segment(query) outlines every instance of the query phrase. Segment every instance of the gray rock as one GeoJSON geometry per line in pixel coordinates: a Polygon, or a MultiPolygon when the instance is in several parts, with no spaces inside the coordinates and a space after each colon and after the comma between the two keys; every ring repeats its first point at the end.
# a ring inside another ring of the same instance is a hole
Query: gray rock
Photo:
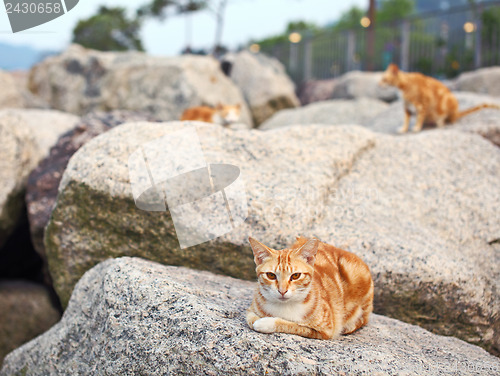
{"type": "MultiPolygon", "coordinates": [[[[484,109],[459,119],[456,123],[447,126],[451,128],[471,133],[476,133],[486,138],[495,144],[500,146],[500,111],[495,109],[484,109]]],[[[363,124],[373,131],[393,134],[397,133],[397,129],[401,127],[403,123],[404,115],[403,104],[401,100],[390,105],[386,110],[381,112],[372,119],[363,124]]],[[[500,100],[495,97],[464,92],[454,92],[459,102],[460,111],[477,105],[487,103],[500,105],[500,100]]],[[[435,125],[426,125],[423,129],[435,129],[435,125]]],[[[410,128],[415,122],[415,116],[412,116],[410,128]]]]}
{"type": "Polygon", "coordinates": [[[0,366],[6,354],[18,347],[46,331],[56,323],[60,318],[60,313],[53,306],[47,289],[40,285],[22,281],[1,281],[0,287],[0,366]]]}
{"type": "MultiPolygon", "coordinates": [[[[317,236],[324,241],[346,248],[363,257],[372,270],[376,286],[375,310],[418,324],[439,333],[454,335],[498,353],[500,332],[499,262],[492,244],[500,237],[499,155],[497,147],[477,136],[450,130],[442,130],[401,137],[381,135],[357,126],[325,126],[289,127],[268,131],[233,131],[198,123],[197,130],[207,163],[228,163],[239,167],[246,182],[248,217],[244,223],[215,240],[180,250],[170,212],[140,211],[134,204],[129,180],[128,157],[142,145],[172,132],[188,129],[186,123],[158,124],[137,123],[118,127],[90,141],[73,156],[60,184],[58,200],[46,232],[45,244],[56,291],[65,306],[76,282],[84,272],[102,260],[123,255],[133,255],[172,265],[182,265],[247,279],[254,279],[254,262],[247,240],[250,235],[273,247],[284,247],[298,235],[317,236]]],[[[147,147],[153,155],[161,153],[164,148],[159,144],[147,147]]],[[[214,221],[210,211],[203,216],[214,221]]],[[[177,147],[177,153],[186,152],[185,148],[177,147]]]]}
{"type": "Polygon", "coordinates": [[[120,109],[146,112],[155,117],[164,120],[178,120],[186,107],[202,105],[215,105],[220,102],[242,104],[242,122],[251,127],[252,123],[248,108],[239,89],[222,72],[217,61],[210,57],[188,55],[170,58],[154,57],[138,52],[101,52],[73,45],[60,55],[50,57],[32,68],[29,84],[31,91],[45,100],[54,108],[77,114],[82,114],[94,111],[105,111],[120,109]]]}
{"type": "Polygon", "coordinates": [[[0,247],[1,247],[16,225],[19,219],[23,205],[23,197],[26,180],[29,173],[36,165],[37,159],[36,145],[29,128],[21,118],[14,116],[5,115],[0,117],[0,139],[2,140],[0,144],[0,247]]]}
{"type": "Polygon", "coordinates": [[[163,266],[143,260],[131,258],[121,258],[103,262],[85,274],[75,289],[68,307],[61,321],[46,333],[9,354],[6,358],[0,375],[94,375],[117,374],[214,375],[329,375],[338,374],[361,375],[444,375],[456,373],[463,375],[475,375],[496,374],[500,369],[500,360],[481,349],[454,338],[434,335],[421,328],[374,314],[367,326],[351,335],[328,341],[314,340],[287,334],[262,334],[249,329],[245,321],[245,310],[249,306],[255,284],[222,276],[181,268],[163,266]]]}
{"type": "Polygon", "coordinates": [[[380,100],[390,102],[397,100],[398,96],[397,89],[390,87],[383,87],[379,85],[382,76],[382,72],[369,72],[353,71],[345,74],[337,79],[331,98],[334,99],[351,99],[355,98],[366,97],[380,100]]]}
{"type": "Polygon", "coordinates": [[[387,109],[389,105],[384,102],[378,100],[366,98],[360,98],[353,100],[334,100],[319,102],[295,109],[281,110],[268,120],[261,125],[258,129],[265,130],[272,129],[284,126],[294,125],[321,124],[335,125],[350,124],[364,124],[380,113],[387,109]]]}
{"type": "Polygon", "coordinates": [[[455,81],[455,89],[462,91],[467,91],[494,96],[500,96],[500,69],[499,65],[494,67],[483,68],[470,72],[462,73],[455,81]]]}
{"type": "Polygon", "coordinates": [[[50,148],[57,140],[60,135],[73,127],[78,119],[76,116],[62,113],[58,111],[44,110],[14,109],[0,110],[0,133],[2,142],[0,146],[0,247],[16,225],[24,203],[24,191],[28,175],[41,159],[48,155],[50,148]]]}
{"type": "Polygon", "coordinates": [[[24,107],[24,102],[22,94],[18,87],[17,88],[16,82],[12,76],[8,73],[4,71],[0,70],[0,87],[2,88],[0,92],[0,108],[17,108],[24,107]]]}
{"type": "Polygon", "coordinates": [[[276,112],[282,109],[296,107],[300,105],[299,101],[295,93],[295,87],[293,83],[286,73],[284,66],[277,59],[268,57],[262,54],[253,54],[245,50],[235,54],[226,55],[225,59],[232,63],[230,77],[242,91],[250,107],[255,125],[257,126],[269,118],[276,112]]]}
{"type": "MultiPolygon", "coordinates": [[[[127,122],[143,120],[156,121],[148,114],[118,110],[105,113],[91,113],[81,118],[76,126],[62,135],[51,149],[50,155],[46,156],[29,175],[26,190],[26,203],[32,243],[39,255],[46,261],[43,242],[44,230],[47,225],[55,203],[59,184],[68,162],[72,155],[84,144],[98,135],[105,132],[114,127],[127,122]]],[[[44,270],[45,280],[50,283],[49,272],[44,270]]]]}
{"type": "Polygon", "coordinates": [[[337,81],[336,79],[326,79],[324,80],[311,80],[307,81],[300,86],[299,93],[299,99],[302,105],[306,105],[314,102],[325,101],[331,98],[333,93],[334,88],[337,81]]]}

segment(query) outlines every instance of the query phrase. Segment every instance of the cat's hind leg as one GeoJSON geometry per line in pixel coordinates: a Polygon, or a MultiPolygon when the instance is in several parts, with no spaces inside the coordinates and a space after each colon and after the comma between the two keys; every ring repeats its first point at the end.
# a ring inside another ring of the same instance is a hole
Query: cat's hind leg
{"type": "Polygon", "coordinates": [[[439,128],[443,128],[445,125],[446,121],[446,117],[440,117],[436,122],[437,127],[439,128]]]}

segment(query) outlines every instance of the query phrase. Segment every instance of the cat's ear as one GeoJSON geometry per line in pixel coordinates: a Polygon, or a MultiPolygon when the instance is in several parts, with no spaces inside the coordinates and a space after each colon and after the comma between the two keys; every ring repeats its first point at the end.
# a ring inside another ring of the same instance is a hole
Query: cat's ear
{"type": "Polygon", "coordinates": [[[397,75],[399,71],[399,67],[396,64],[392,63],[391,63],[388,68],[389,72],[394,75],[397,75]]]}
{"type": "Polygon", "coordinates": [[[218,103],[217,103],[216,107],[215,107],[217,111],[219,111],[223,110],[223,106],[220,102],[218,103]]]}
{"type": "Polygon", "coordinates": [[[317,252],[318,251],[319,241],[318,239],[310,239],[300,248],[296,251],[297,254],[305,260],[308,264],[313,265],[314,263],[317,252]]]}
{"type": "Polygon", "coordinates": [[[255,263],[257,266],[263,263],[263,261],[267,258],[272,256],[274,252],[268,247],[256,240],[251,237],[249,237],[249,241],[254,254],[254,259],[255,263]]]}

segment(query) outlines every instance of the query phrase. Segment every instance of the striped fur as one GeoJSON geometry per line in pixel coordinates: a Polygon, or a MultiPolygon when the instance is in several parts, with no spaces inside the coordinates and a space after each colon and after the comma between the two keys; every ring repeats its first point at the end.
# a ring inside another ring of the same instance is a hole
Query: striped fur
{"type": "Polygon", "coordinates": [[[182,121],[202,121],[204,122],[220,124],[225,126],[239,121],[240,117],[241,109],[241,104],[233,105],[224,105],[218,104],[215,108],[204,106],[192,107],[185,110],[182,115],[181,118],[182,121]]]}
{"type": "Polygon", "coordinates": [[[254,255],[258,280],[258,285],[251,305],[247,312],[247,323],[254,330],[265,333],[280,332],[294,334],[310,338],[323,339],[331,339],[343,334],[349,334],[366,324],[373,307],[373,283],[369,269],[359,257],[351,253],[313,239],[299,237],[291,247],[281,250],[274,250],[251,238],[249,239],[254,255]]]}
{"type": "Polygon", "coordinates": [[[405,118],[404,123],[398,132],[403,133],[408,131],[410,122],[411,112],[411,105],[416,108],[417,118],[413,131],[417,132],[421,130],[425,122],[435,123],[438,127],[442,127],[447,123],[453,123],[462,117],[485,108],[489,108],[500,109],[500,106],[492,104],[482,104],[460,112],[458,106],[458,101],[451,91],[441,82],[431,77],[418,73],[406,73],[399,70],[398,66],[394,64],[390,64],[382,77],[381,84],[398,87],[402,92],[405,104],[405,118]]]}

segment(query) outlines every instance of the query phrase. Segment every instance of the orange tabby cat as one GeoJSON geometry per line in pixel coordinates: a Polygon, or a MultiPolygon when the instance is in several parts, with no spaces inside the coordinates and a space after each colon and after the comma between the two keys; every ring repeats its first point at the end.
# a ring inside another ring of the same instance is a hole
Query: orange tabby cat
{"type": "Polygon", "coordinates": [[[398,66],[394,64],[390,64],[384,73],[380,83],[398,87],[402,92],[405,105],[405,117],[404,124],[399,130],[400,134],[408,131],[409,127],[411,113],[410,108],[410,103],[415,107],[417,114],[416,124],[413,129],[415,133],[422,129],[424,122],[431,122],[436,123],[438,127],[442,127],[447,123],[452,123],[464,116],[484,108],[493,108],[500,109],[500,106],[489,104],[484,104],[473,107],[464,111],[459,111],[457,99],[452,93],[444,84],[437,80],[419,73],[406,73],[399,70],[398,66]]]}
{"type": "Polygon", "coordinates": [[[250,327],[259,332],[266,333],[280,332],[299,335],[304,337],[320,339],[330,339],[342,334],[349,334],[365,325],[373,308],[373,283],[369,269],[361,259],[353,254],[316,240],[298,237],[296,242],[289,248],[278,250],[271,249],[250,237],[249,239],[254,255],[258,280],[258,286],[252,303],[247,313],[247,322],[250,327]]]}
{"type": "Polygon", "coordinates": [[[240,104],[234,105],[223,105],[219,104],[214,108],[206,106],[201,106],[189,108],[184,111],[181,117],[181,120],[201,121],[211,123],[215,123],[223,125],[228,125],[236,122],[240,119],[241,106],[240,104]]]}

